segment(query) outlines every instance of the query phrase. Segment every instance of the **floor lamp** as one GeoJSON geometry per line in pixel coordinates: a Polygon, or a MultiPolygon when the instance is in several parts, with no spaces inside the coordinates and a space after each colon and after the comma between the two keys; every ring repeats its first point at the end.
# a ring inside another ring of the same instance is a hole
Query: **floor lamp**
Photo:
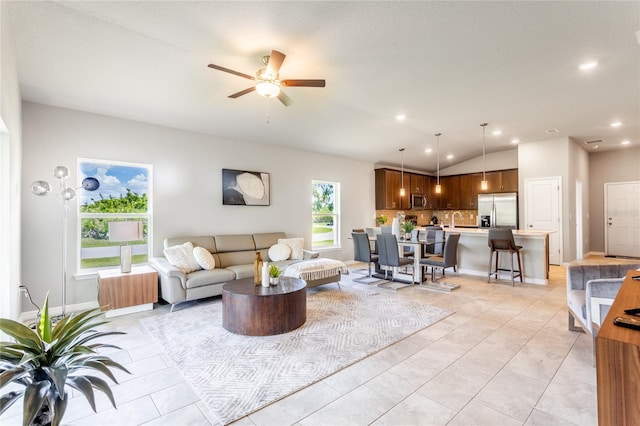
{"type": "MultiPolygon", "coordinates": [[[[64,317],[66,313],[67,258],[67,243],[68,239],[67,230],[67,214],[68,202],[76,198],[76,189],[84,188],[86,191],[94,191],[98,189],[100,185],[98,180],[92,177],[88,177],[83,180],[81,187],[74,189],[67,186],[66,180],[69,175],[69,169],[63,166],[56,166],[53,172],[53,176],[59,180],[59,191],[57,197],[61,204],[63,212],[62,219],[62,311],[61,316],[64,317]]],[[[45,181],[35,181],[31,187],[31,191],[34,195],[41,196],[47,196],[52,190],[51,185],[45,181]]]]}

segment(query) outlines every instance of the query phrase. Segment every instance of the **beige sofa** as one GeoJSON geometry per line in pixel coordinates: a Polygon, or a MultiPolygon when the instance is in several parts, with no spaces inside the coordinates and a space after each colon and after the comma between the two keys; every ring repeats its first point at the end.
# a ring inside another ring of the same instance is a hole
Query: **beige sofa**
{"type": "MultiPolygon", "coordinates": [[[[164,248],[191,242],[194,247],[202,247],[209,251],[215,260],[215,270],[199,270],[186,274],[173,265],[164,257],[152,257],[148,264],[158,272],[161,298],[172,304],[171,310],[179,303],[223,294],[221,289],[225,283],[238,279],[253,277],[253,264],[257,252],[261,252],[262,259],[270,261],[268,254],[269,248],[278,243],[278,240],[288,238],[284,232],[203,236],[183,236],[164,239],[164,248]]],[[[309,266],[320,265],[311,269],[322,269],[321,273],[298,276],[306,281],[308,288],[329,283],[339,283],[342,273],[349,273],[344,263],[327,259],[318,259],[318,253],[304,250],[304,260],[285,260],[274,263],[282,270],[286,270],[290,265],[306,261],[309,266]]]]}

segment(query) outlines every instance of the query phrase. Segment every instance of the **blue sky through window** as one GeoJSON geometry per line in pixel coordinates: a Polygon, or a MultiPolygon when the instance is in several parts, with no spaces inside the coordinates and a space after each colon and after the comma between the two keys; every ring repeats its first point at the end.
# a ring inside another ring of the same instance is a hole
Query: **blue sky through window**
{"type": "Polygon", "coordinates": [[[101,196],[106,199],[110,197],[117,198],[126,194],[126,188],[139,195],[148,193],[149,183],[148,179],[149,169],[142,167],[83,161],[80,164],[80,174],[79,178],[80,182],[87,177],[95,177],[100,183],[99,189],[93,192],[86,191],[82,189],[78,190],[78,197],[80,205],[84,204],[91,203],[91,199],[99,200],[101,196]]]}

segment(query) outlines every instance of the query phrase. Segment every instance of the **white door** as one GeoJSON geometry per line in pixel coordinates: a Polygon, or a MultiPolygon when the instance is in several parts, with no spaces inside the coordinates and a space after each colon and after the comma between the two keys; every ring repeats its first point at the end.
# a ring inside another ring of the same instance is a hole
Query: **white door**
{"type": "Polygon", "coordinates": [[[618,256],[623,256],[640,257],[640,182],[623,182],[619,183],[605,183],[605,251],[607,255],[618,256]]]}
{"type": "Polygon", "coordinates": [[[529,230],[538,230],[555,231],[549,234],[549,264],[561,265],[562,259],[562,235],[560,202],[561,198],[561,177],[552,177],[550,178],[539,178],[525,179],[525,225],[524,229],[529,230]]]}

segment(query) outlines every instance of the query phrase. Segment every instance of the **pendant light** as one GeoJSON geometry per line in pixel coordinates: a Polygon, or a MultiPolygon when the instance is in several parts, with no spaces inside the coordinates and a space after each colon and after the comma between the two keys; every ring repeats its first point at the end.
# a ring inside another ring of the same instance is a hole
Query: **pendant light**
{"type": "Polygon", "coordinates": [[[404,197],[406,192],[405,193],[405,189],[403,185],[404,182],[403,177],[404,164],[403,161],[403,153],[405,149],[406,148],[404,148],[399,149],[399,150],[401,154],[401,180],[400,197],[404,197]]]}
{"type": "Polygon", "coordinates": [[[436,133],[435,135],[437,139],[437,180],[435,188],[435,193],[440,195],[441,191],[441,187],[439,179],[439,138],[441,135],[441,133],[436,133]]]}
{"type": "Polygon", "coordinates": [[[488,183],[486,179],[485,160],[485,129],[488,124],[489,123],[483,123],[479,125],[482,127],[483,141],[483,146],[482,144],[483,152],[483,177],[481,183],[481,190],[484,191],[488,190],[488,183]]]}

